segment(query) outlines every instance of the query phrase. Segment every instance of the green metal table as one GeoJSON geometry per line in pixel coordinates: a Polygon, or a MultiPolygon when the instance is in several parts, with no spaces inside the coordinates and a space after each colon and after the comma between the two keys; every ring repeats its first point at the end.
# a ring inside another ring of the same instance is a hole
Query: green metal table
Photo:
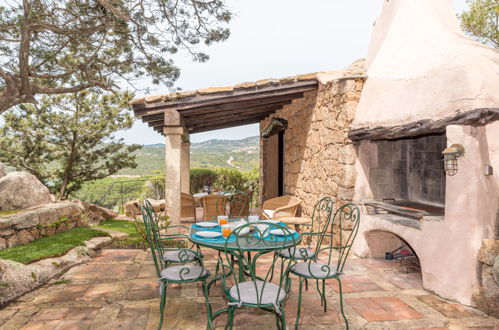
{"type": "MultiPolygon", "coordinates": [[[[240,252],[247,252],[249,257],[251,252],[266,253],[270,253],[277,250],[291,248],[298,245],[302,241],[302,236],[298,233],[296,233],[296,237],[291,240],[286,240],[283,245],[282,241],[263,240],[249,234],[245,243],[245,240],[239,242],[239,247],[234,240],[234,242],[228,242],[224,239],[201,239],[195,235],[197,232],[207,230],[206,228],[200,228],[194,225],[191,226],[191,230],[189,236],[189,240],[193,243],[199,246],[213,249],[222,252],[226,250],[237,257],[240,252]]],[[[228,308],[223,308],[210,315],[210,325],[212,320],[224,312],[228,311],[228,308]]],[[[217,277],[218,267],[217,263],[217,269],[214,278],[209,282],[208,289],[208,296],[212,284],[222,277],[217,277]]],[[[220,231],[220,225],[214,229],[208,229],[210,231],[220,231]]],[[[239,269],[240,276],[244,276],[244,269],[239,269]]],[[[288,226],[284,223],[279,223],[283,228],[288,226]]],[[[211,222],[216,223],[216,220],[211,222]]]]}

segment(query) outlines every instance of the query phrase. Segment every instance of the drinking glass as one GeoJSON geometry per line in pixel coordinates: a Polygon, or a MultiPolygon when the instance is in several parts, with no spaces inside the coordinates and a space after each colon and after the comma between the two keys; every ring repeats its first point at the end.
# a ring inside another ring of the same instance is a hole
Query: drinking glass
{"type": "Polygon", "coordinates": [[[228,216],[217,216],[217,218],[219,225],[223,225],[228,223],[228,216]]]}
{"type": "Polygon", "coordinates": [[[222,226],[221,224],[221,229],[222,235],[226,238],[228,238],[230,235],[232,231],[232,225],[228,224],[223,224],[222,226]]]}

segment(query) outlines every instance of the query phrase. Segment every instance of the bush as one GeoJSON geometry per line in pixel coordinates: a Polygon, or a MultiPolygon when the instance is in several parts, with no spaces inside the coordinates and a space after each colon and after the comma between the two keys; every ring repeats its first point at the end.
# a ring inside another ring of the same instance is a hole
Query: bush
{"type": "Polygon", "coordinates": [[[205,185],[209,184],[213,185],[217,179],[217,172],[213,170],[209,169],[199,168],[191,168],[190,171],[190,192],[195,193],[199,192],[205,185]]]}
{"type": "Polygon", "coordinates": [[[219,168],[215,170],[217,174],[217,178],[214,184],[215,187],[226,191],[237,190],[243,191],[248,189],[248,185],[242,172],[236,169],[232,168],[219,168]]]}

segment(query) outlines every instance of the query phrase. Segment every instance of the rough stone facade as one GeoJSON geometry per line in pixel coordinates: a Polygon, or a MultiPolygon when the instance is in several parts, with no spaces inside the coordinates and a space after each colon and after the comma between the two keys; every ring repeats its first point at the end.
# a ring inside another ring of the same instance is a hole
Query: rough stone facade
{"type": "Polygon", "coordinates": [[[41,237],[53,235],[77,227],[83,226],[82,211],[76,203],[69,202],[54,203],[46,204],[24,210],[13,214],[0,216],[0,250],[28,243],[41,237]]]}
{"type": "MultiPolygon", "coordinates": [[[[357,158],[355,149],[348,137],[348,132],[353,119],[364,81],[362,69],[363,61],[356,61],[348,70],[318,74],[319,86],[318,91],[309,92],[305,93],[303,98],[297,99],[260,123],[260,130],[266,129],[273,117],[285,118],[289,123],[284,135],[284,194],[293,195],[301,199],[301,215],[306,216],[311,216],[314,206],[319,199],[325,196],[332,196],[336,201],[336,207],[352,200],[356,176],[355,163],[357,158]]],[[[262,190],[261,202],[275,196],[275,187],[269,186],[276,183],[266,175],[273,172],[271,163],[277,153],[275,143],[270,143],[261,138],[261,174],[260,185],[262,190]]]]}

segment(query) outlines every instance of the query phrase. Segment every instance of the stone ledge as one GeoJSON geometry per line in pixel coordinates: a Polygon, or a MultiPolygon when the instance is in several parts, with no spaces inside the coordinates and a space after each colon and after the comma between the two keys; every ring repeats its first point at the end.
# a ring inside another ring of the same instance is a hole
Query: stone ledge
{"type": "Polygon", "coordinates": [[[4,216],[0,216],[0,250],[28,243],[41,237],[46,236],[50,236],[82,225],[81,219],[82,209],[75,203],[67,201],[65,202],[51,203],[29,208],[13,214],[4,216]]]}
{"type": "Polygon", "coordinates": [[[0,307],[17,298],[41,286],[66,272],[71,268],[86,262],[95,254],[97,250],[112,243],[113,237],[96,237],[84,242],[86,246],[79,246],[72,249],[64,255],[60,257],[44,259],[27,265],[13,261],[0,259],[0,282],[7,285],[0,286],[0,307]]]}

